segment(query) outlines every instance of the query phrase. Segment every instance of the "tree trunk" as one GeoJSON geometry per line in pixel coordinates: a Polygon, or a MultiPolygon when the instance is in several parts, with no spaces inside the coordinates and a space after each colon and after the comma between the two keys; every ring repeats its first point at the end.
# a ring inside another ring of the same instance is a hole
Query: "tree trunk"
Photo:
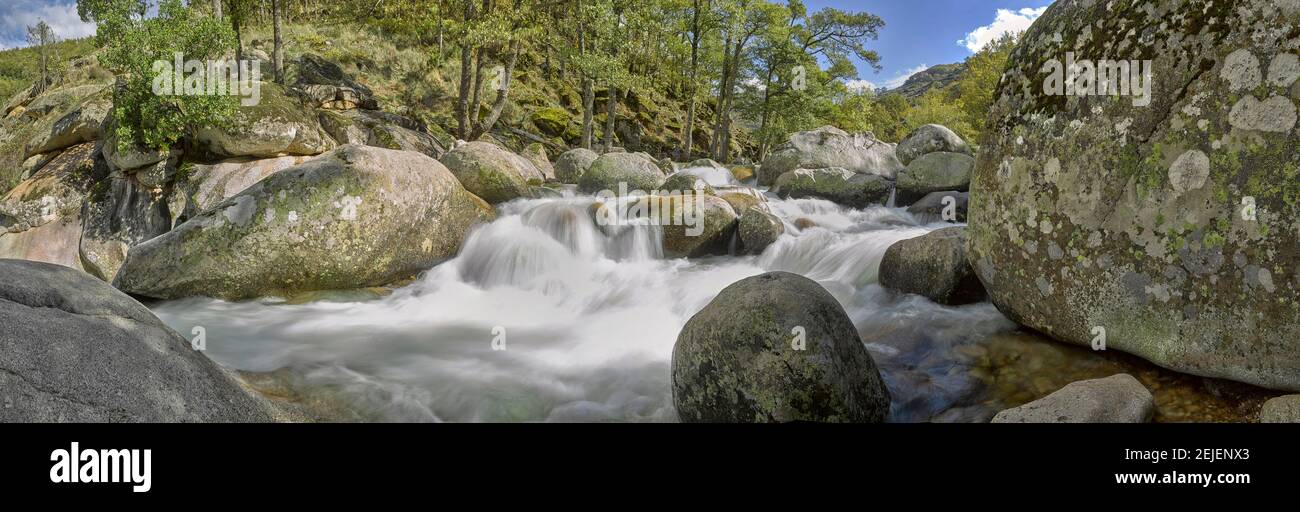
{"type": "Polygon", "coordinates": [[[272,15],[273,21],[273,52],[272,57],[275,83],[284,84],[283,46],[282,31],[282,9],[281,4],[283,0],[271,0],[272,15]]]}
{"type": "Polygon", "coordinates": [[[617,98],[617,90],[611,82],[609,87],[606,105],[606,112],[607,116],[605,121],[603,138],[606,152],[610,151],[614,146],[614,129],[616,116],[617,98]]]}
{"type": "MultiPolygon", "coordinates": [[[[463,140],[468,138],[471,131],[469,101],[472,84],[473,49],[468,42],[462,42],[461,46],[460,67],[460,76],[456,109],[458,125],[457,135],[463,140]]],[[[464,18],[466,23],[471,22],[475,16],[475,2],[471,0],[466,2],[464,18]]]]}
{"type": "Polygon", "coordinates": [[[518,41],[516,40],[511,42],[510,47],[511,48],[509,56],[504,68],[504,73],[498,93],[491,108],[487,117],[479,126],[472,137],[476,139],[483,134],[490,132],[502,113],[507,100],[512,72],[517,62],[520,51],[518,41]]]}
{"type": "Polygon", "coordinates": [[[481,110],[481,95],[483,76],[482,72],[484,55],[485,51],[484,48],[478,48],[475,53],[473,75],[473,83],[470,101],[470,115],[471,127],[478,123],[481,110]]]}
{"type": "Polygon", "coordinates": [[[693,4],[694,8],[692,19],[691,52],[691,58],[688,91],[688,110],[683,139],[682,159],[690,161],[693,150],[693,125],[695,120],[698,82],[698,55],[701,37],[700,32],[700,0],[694,0],[693,4]]]}
{"type": "Polygon", "coordinates": [[[223,16],[222,7],[222,0],[212,0],[213,15],[216,20],[221,20],[223,16]]]}

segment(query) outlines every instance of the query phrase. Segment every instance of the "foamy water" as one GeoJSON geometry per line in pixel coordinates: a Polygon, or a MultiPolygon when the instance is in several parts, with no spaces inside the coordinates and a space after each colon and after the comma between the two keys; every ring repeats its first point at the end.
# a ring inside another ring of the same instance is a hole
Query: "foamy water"
{"type": "Polygon", "coordinates": [[[389,421],[674,421],[669,366],[673,344],[682,326],[725,287],[741,279],[771,270],[793,271],[819,281],[845,306],[885,377],[894,399],[893,421],[923,421],[964,402],[975,383],[953,370],[953,348],[1013,326],[986,303],[952,309],[876,286],[880,258],[891,244],[946,225],[922,225],[901,209],[877,207],[854,211],[823,200],[769,200],[771,211],[786,222],[787,233],[761,255],[666,260],[660,255],[660,231],[651,225],[598,229],[589,214],[590,196],[559,199],[521,200],[500,206],[500,219],[473,232],[456,258],[431,269],[414,282],[381,298],[360,299],[353,293],[297,306],[274,298],[236,303],[200,298],[158,303],[153,310],[180,333],[199,325],[207,330],[208,355],[225,365],[247,371],[292,370],[296,387],[337,397],[369,419],[389,421]]]}

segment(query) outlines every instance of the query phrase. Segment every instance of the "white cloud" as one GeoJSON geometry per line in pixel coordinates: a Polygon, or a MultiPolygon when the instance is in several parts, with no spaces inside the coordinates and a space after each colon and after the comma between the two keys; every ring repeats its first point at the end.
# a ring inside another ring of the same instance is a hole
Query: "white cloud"
{"type": "Polygon", "coordinates": [[[965,38],[957,42],[958,46],[963,46],[973,53],[977,52],[991,42],[1008,33],[1017,33],[1027,30],[1034,21],[1046,11],[1047,7],[1040,8],[1023,8],[1018,10],[998,9],[995,20],[991,24],[977,28],[967,34],[965,38]]]}
{"type": "Polygon", "coordinates": [[[849,91],[862,91],[868,89],[879,91],[891,90],[900,87],[912,76],[929,68],[928,64],[921,64],[913,68],[898,72],[894,77],[880,83],[873,82],[868,80],[850,80],[846,82],[846,86],[849,91]]]}
{"type": "Polygon", "coordinates": [[[93,36],[96,32],[95,24],[81,21],[76,11],[76,2],[72,0],[4,0],[0,5],[0,48],[19,47],[26,46],[26,27],[43,20],[50,25],[57,37],[61,39],[72,39],[93,36]]]}

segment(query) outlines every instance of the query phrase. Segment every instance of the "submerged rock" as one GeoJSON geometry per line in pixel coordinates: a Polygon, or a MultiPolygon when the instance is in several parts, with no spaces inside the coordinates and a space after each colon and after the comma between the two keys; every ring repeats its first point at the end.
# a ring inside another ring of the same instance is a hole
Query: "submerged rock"
{"type": "Polygon", "coordinates": [[[1288,395],[1270,399],[1263,404],[1258,418],[1260,423],[1300,423],[1300,395],[1288,395]]]}
{"type": "Polygon", "coordinates": [[[453,174],[467,190],[493,205],[522,197],[531,197],[529,186],[541,185],[546,177],[527,159],[489,142],[474,141],[456,147],[441,159],[442,164],[453,174]]]}
{"type": "Polygon", "coordinates": [[[494,217],[491,207],[465,189],[441,163],[419,153],[349,145],[268,177],[163,235],[131,249],[114,284],[126,292],[147,297],[172,298],[199,295],[235,299],[317,290],[358,288],[385,284],[414,275],[454,255],[471,227],[494,217]]]}
{"type": "Polygon", "coordinates": [[[964,227],[952,227],[934,231],[918,237],[896,242],[887,249],[880,263],[879,276],[881,286],[907,293],[922,295],[939,304],[952,305],[967,304],[983,300],[987,294],[965,255],[964,227]]]}
{"type": "Polygon", "coordinates": [[[962,138],[946,127],[934,124],[930,124],[919,127],[908,135],[896,148],[896,153],[899,160],[903,165],[909,165],[918,158],[924,155],[937,152],[947,152],[971,155],[972,151],[962,138]]]}
{"type": "Polygon", "coordinates": [[[1300,247],[1300,182],[1296,172],[1300,138],[1296,132],[1297,80],[1295,57],[1296,3],[1265,0],[1201,3],[1192,9],[1182,1],[1161,0],[1135,3],[1066,1],[1054,3],[1021,39],[997,91],[971,185],[969,254],[994,303],[1010,318],[1062,341],[1086,345],[1104,328],[1108,349],[1126,351],[1176,371],[1234,380],[1277,389],[1300,390],[1300,247]],[[1045,66],[1064,61],[1066,51],[1083,47],[1119,48],[1129,55],[1152,55],[1150,94],[1138,87],[1123,95],[1076,97],[1044,93],[1045,66]]]}
{"type": "Polygon", "coordinates": [[[877,175],[855,173],[844,168],[827,168],[825,169],[800,169],[783,174],[777,179],[773,188],[775,192],[783,198],[821,198],[854,208],[864,208],[873,204],[877,205],[887,203],[892,185],[885,179],[877,175]]]}
{"type": "Polygon", "coordinates": [[[1154,399],[1149,390],[1129,374],[1119,374],[1106,378],[1073,382],[1045,397],[1021,406],[1000,412],[993,418],[992,423],[1145,423],[1151,421],[1155,410],[1154,399]]]}
{"type": "Polygon", "coordinates": [[[285,418],[272,404],[248,391],[231,374],[191,347],[191,342],[162,323],[148,309],[103,282],[78,271],[51,264],[0,259],[0,369],[0,388],[5,396],[0,412],[1,422],[267,422],[285,418]]]}
{"type": "Polygon", "coordinates": [[[819,284],[802,276],[784,272],[772,272],[741,280],[729,286],[686,323],[678,337],[672,355],[672,393],[679,418],[685,422],[881,422],[888,416],[890,396],[872,359],[843,307],[819,284]]]}
{"type": "Polygon", "coordinates": [[[787,142],[777,146],[758,168],[758,185],[773,185],[782,174],[799,169],[843,168],[858,174],[869,174],[891,179],[904,168],[895,155],[895,145],[879,141],[870,133],[860,133],[850,134],[834,127],[826,126],[814,130],[792,134],[787,142]]]}
{"type": "Polygon", "coordinates": [[[581,177],[590,167],[599,156],[593,151],[583,148],[576,148],[562,153],[557,159],[554,166],[557,179],[563,183],[576,185],[581,177]]]}

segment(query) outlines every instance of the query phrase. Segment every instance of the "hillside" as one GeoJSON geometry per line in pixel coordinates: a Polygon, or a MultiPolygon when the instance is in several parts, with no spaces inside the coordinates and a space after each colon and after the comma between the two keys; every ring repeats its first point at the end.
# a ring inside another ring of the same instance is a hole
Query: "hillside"
{"type": "Polygon", "coordinates": [[[942,89],[956,81],[967,68],[966,63],[956,63],[933,66],[910,77],[899,87],[885,91],[881,94],[898,94],[910,99],[916,99],[933,89],[942,89]]]}

